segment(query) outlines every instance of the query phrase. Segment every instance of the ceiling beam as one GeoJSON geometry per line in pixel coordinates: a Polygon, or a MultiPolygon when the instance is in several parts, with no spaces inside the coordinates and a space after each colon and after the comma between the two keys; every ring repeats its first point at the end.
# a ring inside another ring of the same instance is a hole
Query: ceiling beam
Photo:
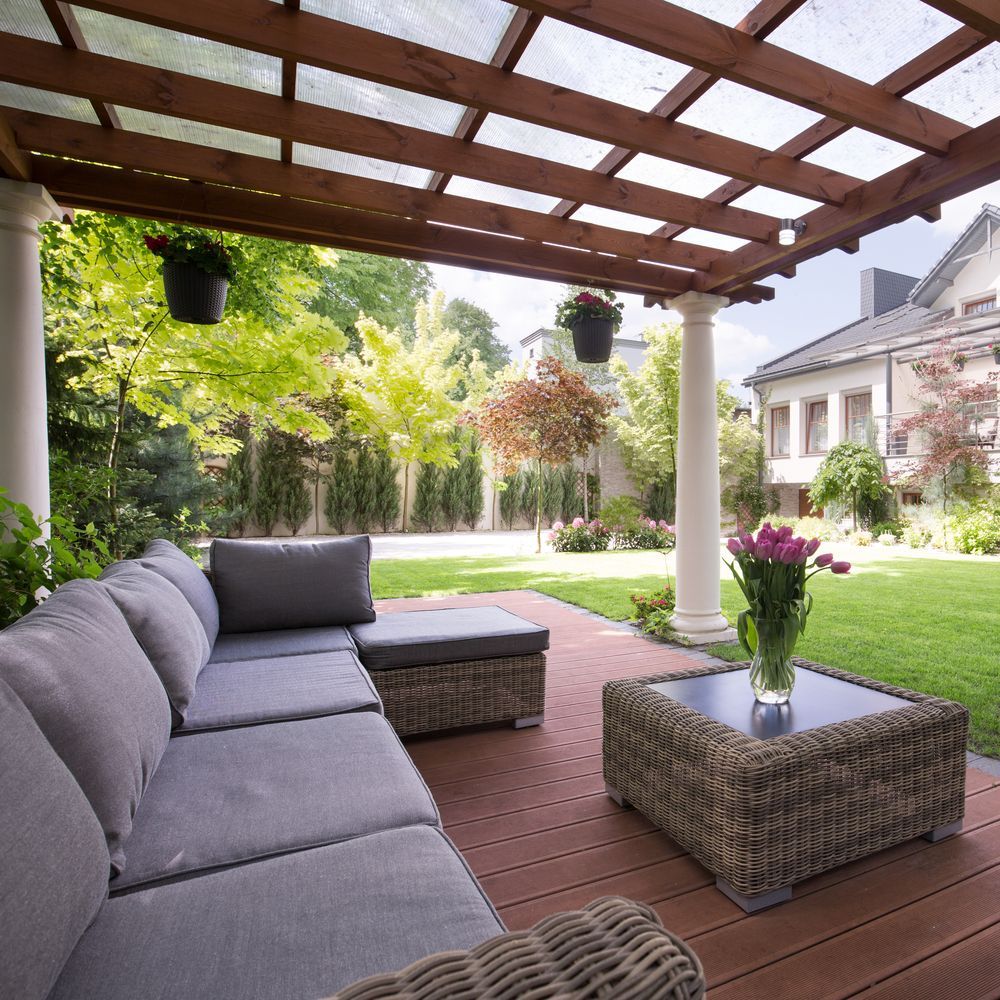
{"type": "Polygon", "coordinates": [[[61,203],[129,214],[170,213],[170,217],[239,230],[241,225],[268,227],[277,232],[293,232],[306,241],[331,246],[360,246],[370,252],[432,260],[492,270],[502,266],[516,267],[525,274],[643,294],[671,292],[679,294],[691,287],[690,274],[612,257],[338,207],[216,186],[35,155],[32,159],[33,174],[61,203]]]}
{"type": "Polygon", "coordinates": [[[80,0],[85,6],[344,74],[571,133],[594,140],[764,184],[829,204],[839,204],[860,179],[797,161],[750,144],[675,122],[668,122],[644,112],[504,69],[315,14],[290,12],[269,0],[184,0],[80,0]]]}
{"type": "Polygon", "coordinates": [[[726,294],[746,282],[758,280],[789,264],[803,261],[881,228],[906,220],[914,215],[1000,179],[1000,121],[999,117],[957,138],[947,159],[924,155],[869,182],[852,194],[843,211],[821,207],[804,216],[809,226],[793,247],[743,248],[728,255],[712,267],[712,274],[698,290],[726,294]]]}
{"type": "MultiPolygon", "coordinates": [[[[297,61],[285,58],[281,64],[281,96],[287,100],[292,100],[296,99],[297,75],[297,61]]],[[[280,157],[282,162],[289,163],[293,162],[293,143],[289,140],[283,138],[280,142],[280,157]]],[[[300,0],[283,0],[285,7],[292,11],[298,11],[300,7],[300,0]]]]}
{"type": "Polygon", "coordinates": [[[599,176],[583,169],[341,111],[81,51],[70,51],[47,43],[0,32],[0,78],[24,85],[93,99],[107,100],[156,113],[407,164],[433,171],[440,169],[485,181],[557,197],[573,197],[599,206],[763,242],[773,239],[776,220],[762,214],[715,204],[647,185],[599,176]]]}
{"type": "Polygon", "coordinates": [[[7,114],[18,145],[35,152],[102,163],[126,169],[168,174],[202,182],[234,186],[278,195],[333,204],[424,221],[437,222],[575,248],[691,269],[706,269],[722,255],[719,251],[571,220],[563,220],[541,213],[295,164],[282,164],[274,160],[121,130],[109,134],[97,126],[0,107],[0,116],[7,114]]]}
{"type": "Polygon", "coordinates": [[[29,155],[19,147],[16,137],[11,125],[5,115],[0,112],[0,173],[11,179],[21,181],[31,181],[31,165],[29,155]]]}
{"type": "Polygon", "coordinates": [[[517,5],[677,61],[881,135],[931,154],[945,155],[951,142],[968,130],[961,123],[894,96],[877,87],[705,17],[662,0],[515,0],[517,5]]]}
{"type": "Polygon", "coordinates": [[[931,6],[996,40],[1000,40],[1000,8],[995,0],[924,0],[931,6]]]}

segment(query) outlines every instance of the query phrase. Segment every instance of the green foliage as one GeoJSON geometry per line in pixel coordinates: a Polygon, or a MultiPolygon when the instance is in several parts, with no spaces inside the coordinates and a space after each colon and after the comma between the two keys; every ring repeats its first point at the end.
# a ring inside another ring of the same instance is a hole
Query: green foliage
{"type": "Polygon", "coordinates": [[[904,529],[902,541],[911,548],[916,549],[927,547],[932,543],[933,531],[929,526],[922,524],[911,524],[904,529]]]}
{"type": "Polygon", "coordinates": [[[527,466],[520,471],[520,479],[521,491],[519,505],[519,512],[521,517],[529,522],[534,523],[536,516],[537,497],[539,482],[539,474],[536,466],[527,466]]]}
{"type": "Polygon", "coordinates": [[[355,495],[354,479],[355,468],[346,449],[340,449],[335,456],[331,473],[328,479],[328,486],[324,504],[324,513],[329,524],[337,534],[346,534],[355,513],[354,499],[355,495]]]}
{"type": "Polygon", "coordinates": [[[284,495],[286,467],[285,447],[278,433],[272,430],[264,435],[257,450],[257,482],[252,507],[253,517],[264,536],[270,536],[276,523],[281,515],[284,495]]]}
{"type": "Polygon", "coordinates": [[[601,504],[601,519],[608,528],[613,531],[623,530],[627,527],[631,527],[643,514],[639,501],[633,497],[625,495],[620,495],[608,499],[601,504]]]}
{"type": "Polygon", "coordinates": [[[412,524],[422,531],[433,532],[439,527],[441,514],[442,478],[442,469],[437,465],[421,462],[416,477],[414,503],[411,518],[412,524]]]}
{"type": "Polygon", "coordinates": [[[0,630],[8,626],[38,605],[45,598],[39,592],[50,592],[66,581],[77,578],[96,578],[104,565],[112,560],[111,554],[90,523],[81,531],[65,518],[55,515],[48,519],[49,537],[45,536],[44,525],[26,505],[13,502],[0,489],[0,630]]]}
{"type": "Polygon", "coordinates": [[[549,535],[549,539],[555,552],[594,552],[607,550],[611,540],[611,532],[599,521],[595,520],[589,523],[574,523],[558,527],[554,525],[549,535]]]}
{"type": "Polygon", "coordinates": [[[876,498],[865,496],[858,497],[857,514],[859,525],[869,530],[877,523],[893,519],[896,511],[896,504],[894,494],[890,491],[876,498]]]}
{"type": "Polygon", "coordinates": [[[564,329],[571,329],[574,323],[581,319],[596,318],[611,320],[616,329],[622,323],[623,304],[617,301],[617,294],[611,290],[571,286],[557,308],[555,320],[557,326],[564,329]]]}
{"type": "Polygon", "coordinates": [[[646,488],[643,503],[646,512],[650,518],[672,522],[675,517],[675,506],[676,486],[673,477],[669,476],[663,479],[651,481],[646,488]]]}
{"type": "Polygon", "coordinates": [[[673,637],[674,631],[671,620],[675,607],[675,594],[668,582],[661,588],[651,593],[631,593],[630,598],[637,623],[643,633],[665,638],[673,637]]]}
{"type": "Polygon", "coordinates": [[[550,524],[563,514],[563,482],[560,468],[544,467],[542,474],[541,505],[543,521],[550,524]]]}
{"type": "Polygon", "coordinates": [[[832,502],[850,503],[854,526],[857,527],[858,503],[860,497],[875,500],[885,495],[890,490],[884,482],[885,470],[881,457],[866,444],[845,440],[833,446],[822,462],[810,486],[809,497],[812,506],[818,508],[832,502]]]}
{"type": "Polygon", "coordinates": [[[360,445],[355,453],[355,467],[353,483],[354,503],[354,513],[353,517],[356,532],[367,535],[378,520],[375,461],[371,449],[365,445],[360,445]]]}
{"type": "MultiPolygon", "coordinates": [[[[823,541],[835,541],[843,539],[844,535],[835,522],[822,518],[808,517],[797,519],[791,519],[791,525],[794,535],[808,539],[817,538],[823,541]]],[[[772,519],[772,526],[779,527],[776,519],[772,519]]]]}
{"type": "Polygon", "coordinates": [[[503,477],[498,485],[498,502],[500,519],[502,527],[509,531],[513,529],[514,525],[522,515],[523,499],[525,492],[523,480],[524,476],[523,472],[519,472],[503,477]]]}
{"type": "Polygon", "coordinates": [[[641,516],[633,522],[616,529],[612,533],[612,547],[617,550],[643,550],[647,549],[666,550],[673,548],[675,541],[675,535],[666,528],[665,522],[658,523],[641,516]]]}
{"type": "Polygon", "coordinates": [[[891,534],[898,541],[902,539],[905,531],[906,526],[902,523],[898,521],[884,521],[873,524],[870,529],[871,533],[876,539],[885,534],[891,534]]]}
{"type": "MultiPolygon", "coordinates": [[[[440,517],[445,527],[450,531],[455,531],[462,515],[462,509],[464,478],[461,462],[459,464],[443,469],[440,476],[440,492],[439,496],[440,510],[440,517]]],[[[452,437],[456,452],[461,448],[461,433],[457,430],[452,437]]]]}
{"type": "Polygon", "coordinates": [[[485,499],[484,495],[482,454],[476,435],[471,435],[460,462],[462,484],[461,519],[470,530],[474,530],[482,519],[485,508],[485,499]]]}
{"type": "Polygon", "coordinates": [[[229,456],[226,467],[221,476],[221,502],[228,519],[229,528],[237,535],[243,535],[246,531],[253,507],[253,448],[252,437],[248,424],[240,420],[229,432],[231,437],[240,442],[240,450],[229,456]]]}
{"type": "Polygon", "coordinates": [[[222,276],[232,282],[236,277],[244,256],[237,243],[232,249],[225,246],[220,238],[211,240],[204,231],[172,227],[172,231],[155,235],[144,235],[144,241],[148,250],[155,256],[169,262],[188,264],[210,275],[222,276]]]}
{"type": "Polygon", "coordinates": [[[284,487],[281,505],[281,518],[291,531],[293,535],[297,535],[313,510],[313,502],[310,490],[306,480],[307,470],[303,463],[304,454],[306,450],[306,443],[294,437],[286,441],[284,461],[284,487]]]}
{"type": "Polygon", "coordinates": [[[561,485],[561,506],[560,511],[563,519],[569,521],[582,514],[583,510],[582,498],[579,491],[579,473],[572,462],[566,464],[559,470],[561,485]]]}
{"type": "Polygon", "coordinates": [[[954,549],[962,553],[980,555],[994,553],[1000,551],[1000,505],[983,501],[974,501],[956,508],[946,519],[947,531],[954,549]]]}
{"type": "Polygon", "coordinates": [[[724,492],[723,504],[736,515],[738,529],[744,532],[752,533],[758,528],[764,517],[778,509],[778,495],[775,489],[766,490],[761,484],[756,473],[741,478],[724,492]]]}
{"type": "MultiPolygon", "coordinates": [[[[511,363],[510,349],[495,336],[497,324],[487,311],[461,298],[450,300],[441,315],[443,329],[457,332],[459,336],[458,342],[449,360],[453,364],[458,364],[468,369],[475,362],[481,362],[486,374],[491,376],[511,363]]],[[[456,398],[464,399],[470,394],[464,378],[457,388],[456,398]]]]}
{"type": "Polygon", "coordinates": [[[380,449],[375,452],[373,463],[373,472],[375,496],[374,513],[376,521],[384,532],[392,531],[400,514],[400,492],[397,477],[399,468],[387,451],[380,449]]]}

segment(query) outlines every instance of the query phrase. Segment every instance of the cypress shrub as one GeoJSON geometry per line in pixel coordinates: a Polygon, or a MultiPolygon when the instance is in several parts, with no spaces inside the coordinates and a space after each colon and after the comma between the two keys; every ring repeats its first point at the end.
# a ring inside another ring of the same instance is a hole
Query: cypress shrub
{"type": "Polygon", "coordinates": [[[562,511],[563,494],[562,481],[562,475],[558,469],[546,466],[543,470],[542,477],[542,495],[541,500],[543,525],[550,525],[560,518],[562,511]]]}
{"type": "Polygon", "coordinates": [[[455,466],[445,468],[441,473],[440,498],[440,514],[445,527],[450,531],[455,531],[462,514],[463,486],[463,474],[460,460],[455,466]]]}
{"type": "Polygon", "coordinates": [[[662,519],[673,523],[675,511],[675,489],[673,477],[669,475],[662,479],[655,481],[649,485],[644,503],[644,510],[648,517],[658,521],[662,519]]]}
{"type": "Polygon", "coordinates": [[[221,476],[221,499],[227,522],[227,535],[244,535],[252,515],[253,497],[253,444],[249,426],[241,422],[233,428],[232,437],[240,441],[242,445],[240,451],[228,457],[227,465],[221,476]]]}
{"type": "Polygon", "coordinates": [[[353,484],[354,520],[356,530],[362,534],[368,534],[378,518],[375,473],[372,453],[367,446],[363,445],[357,449],[353,484]]]}
{"type": "Polygon", "coordinates": [[[476,528],[483,515],[485,507],[482,458],[477,436],[472,436],[468,449],[462,458],[460,467],[462,484],[461,519],[471,531],[476,528]]]}
{"type": "Polygon", "coordinates": [[[536,517],[536,496],[538,473],[534,466],[530,466],[521,470],[520,474],[521,480],[521,487],[519,511],[520,515],[531,524],[534,525],[536,517]]]}
{"type": "Polygon", "coordinates": [[[507,476],[500,481],[507,487],[498,491],[498,500],[501,525],[507,530],[512,530],[521,515],[523,488],[522,475],[520,472],[507,476]]]}
{"type": "Polygon", "coordinates": [[[332,471],[328,479],[328,488],[324,505],[324,511],[329,524],[337,534],[346,534],[354,514],[354,466],[347,451],[341,449],[334,458],[332,471]]]}
{"type": "Polygon", "coordinates": [[[313,506],[310,489],[306,481],[306,470],[300,459],[300,450],[292,445],[286,452],[284,488],[281,509],[281,516],[290,529],[293,535],[297,535],[312,511],[313,506]]]}
{"type": "Polygon", "coordinates": [[[384,532],[389,532],[394,528],[401,511],[401,500],[399,484],[397,480],[398,466],[387,451],[380,450],[375,453],[373,460],[373,468],[375,488],[375,517],[384,532]]]}
{"type": "Polygon", "coordinates": [[[439,526],[441,513],[442,476],[440,468],[434,464],[420,462],[416,477],[414,503],[411,515],[411,521],[418,529],[429,532],[435,531],[439,526]]]}
{"type": "Polygon", "coordinates": [[[578,472],[571,461],[560,468],[562,492],[561,505],[562,520],[567,523],[571,523],[574,518],[582,514],[582,500],[578,487],[578,472]]]}
{"type": "Polygon", "coordinates": [[[281,513],[284,495],[284,481],[286,473],[286,461],[284,445],[277,432],[269,431],[265,435],[259,446],[257,454],[257,479],[256,490],[252,506],[253,516],[264,536],[270,536],[281,513]]]}

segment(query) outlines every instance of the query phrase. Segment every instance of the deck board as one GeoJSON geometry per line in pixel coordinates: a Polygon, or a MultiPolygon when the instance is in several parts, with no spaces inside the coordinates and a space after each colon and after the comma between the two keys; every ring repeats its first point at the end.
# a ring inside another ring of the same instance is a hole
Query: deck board
{"type": "Polygon", "coordinates": [[[439,804],[445,826],[511,929],[525,928],[550,913],[577,907],[602,894],[621,894],[650,903],[670,928],[686,937],[704,962],[713,1000],[864,997],[873,1000],[1000,996],[1000,779],[975,770],[967,772],[967,810],[963,834],[935,845],[915,839],[822,874],[797,886],[792,902],[750,917],[715,890],[711,874],[639,813],[621,809],[605,796],[601,771],[601,686],[605,680],[691,667],[689,656],[528,591],[379,602],[380,611],[496,604],[550,628],[553,641],[548,659],[546,723],[521,732],[501,726],[406,740],[408,748],[439,804]]]}

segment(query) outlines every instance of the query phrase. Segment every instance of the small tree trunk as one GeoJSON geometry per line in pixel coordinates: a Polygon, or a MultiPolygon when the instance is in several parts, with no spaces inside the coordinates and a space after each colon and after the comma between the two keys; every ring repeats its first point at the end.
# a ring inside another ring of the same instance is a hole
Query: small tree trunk
{"type": "Polygon", "coordinates": [[[404,462],[404,482],[401,530],[405,533],[407,529],[408,488],[409,470],[409,462],[404,462]]]}
{"type": "Polygon", "coordinates": [[[852,522],[853,528],[856,532],[858,526],[857,521],[857,492],[855,489],[852,493],[852,522]]]}
{"type": "Polygon", "coordinates": [[[536,554],[541,554],[541,529],[542,507],[542,462],[539,457],[537,465],[538,469],[536,492],[536,554]]]}
{"type": "Polygon", "coordinates": [[[589,514],[589,477],[588,473],[589,465],[589,450],[584,453],[583,460],[582,490],[583,496],[583,519],[589,523],[590,519],[589,514]]]}
{"type": "Polygon", "coordinates": [[[124,428],[128,387],[128,382],[124,379],[119,379],[116,412],[114,428],[108,459],[108,466],[110,474],[108,485],[109,517],[113,531],[113,541],[112,546],[115,557],[120,559],[122,554],[118,538],[117,469],[124,432],[124,428]]]}

